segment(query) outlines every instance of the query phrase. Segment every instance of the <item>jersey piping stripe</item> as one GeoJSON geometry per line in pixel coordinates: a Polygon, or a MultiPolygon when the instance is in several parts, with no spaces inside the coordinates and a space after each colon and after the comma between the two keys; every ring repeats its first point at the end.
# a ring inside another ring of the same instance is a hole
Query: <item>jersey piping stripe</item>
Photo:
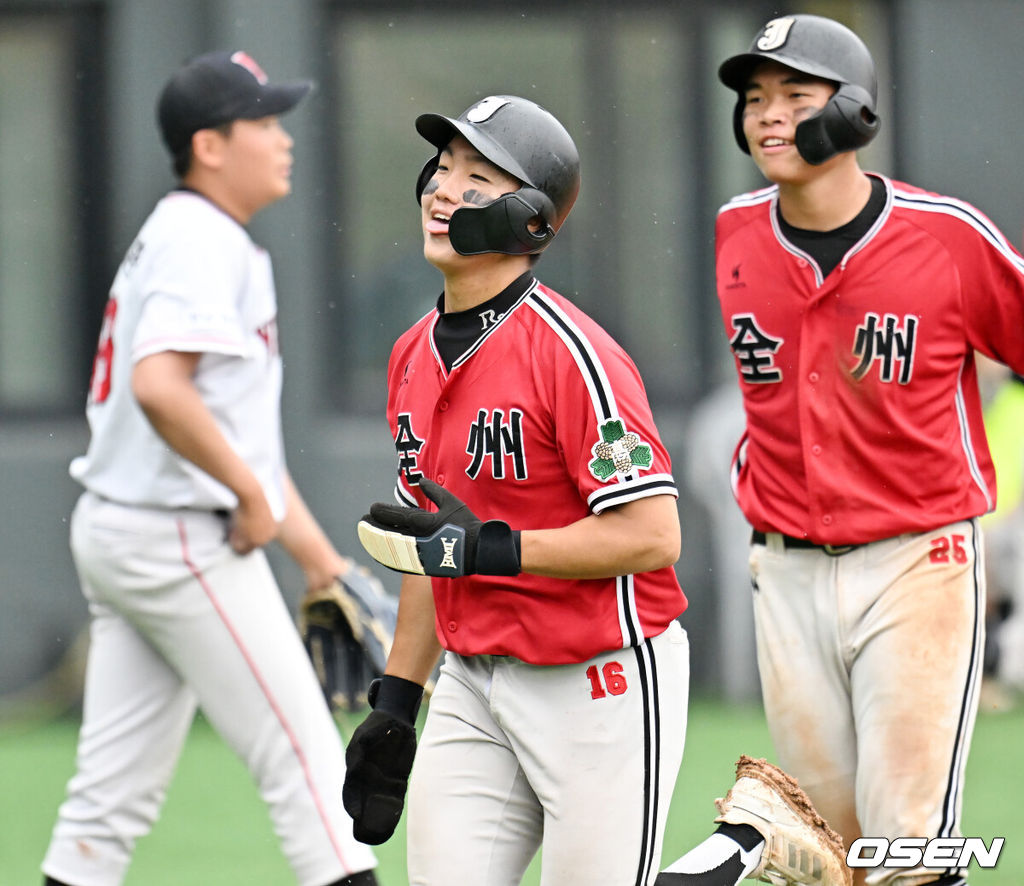
{"type": "Polygon", "coordinates": [[[418,507],[418,504],[413,496],[406,488],[401,478],[398,479],[394,491],[394,497],[399,504],[410,507],[418,507]]]}
{"type": "Polygon", "coordinates": [[[860,251],[871,241],[887,222],[894,202],[893,187],[891,181],[883,176],[878,176],[884,184],[886,197],[884,205],[880,213],[864,236],[844,255],[840,263],[840,269],[845,268],[850,258],[860,251]]]}
{"type": "MultiPolygon", "coordinates": [[[[507,309],[499,320],[483,332],[467,350],[452,363],[452,370],[462,365],[481,348],[484,342],[501,326],[512,316],[515,311],[538,286],[538,282],[535,277],[530,285],[520,298],[507,309]]],[[[427,328],[427,332],[430,349],[442,371],[444,379],[448,377],[449,371],[436,347],[433,331],[441,315],[435,311],[435,316],[427,328]]]]}
{"type": "Polygon", "coordinates": [[[642,632],[638,629],[641,624],[635,603],[635,586],[632,574],[616,577],[616,590],[620,628],[622,639],[622,648],[635,647],[643,640],[642,632]]]}
{"type": "MultiPolygon", "coordinates": [[[[943,816],[937,836],[942,837],[959,836],[959,813],[969,742],[977,712],[982,663],[983,641],[983,628],[982,609],[983,605],[982,552],[979,547],[978,523],[976,518],[970,521],[972,529],[972,546],[974,554],[974,620],[971,652],[959,719],[943,809],[943,816]]],[[[958,874],[958,869],[950,868],[947,873],[958,874]]]]}
{"type": "Polygon", "coordinates": [[[563,341],[566,345],[580,369],[584,381],[590,393],[596,414],[600,422],[619,417],[611,387],[602,365],[581,330],[555,305],[536,289],[530,293],[528,303],[548,324],[563,341]]]}
{"type": "Polygon", "coordinates": [[[806,262],[814,272],[816,286],[820,287],[825,280],[820,267],[815,258],[786,239],[779,223],[777,210],[778,194],[774,193],[769,210],[769,221],[775,238],[785,251],[806,262]]]}
{"type": "Polygon", "coordinates": [[[597,515],[609,507],[622,504],[652,495],[665,493],[678,497],[678,491],[672,476],[668,474],[654,474],[645,476],[642,480],[630,485],[598,489],[589,496],[587,500],[589,508],[597,515]]]}
{"type": "MultiPolygon", "coordinates": [[[[816,284],[819,288],[824,282],[824,276],[816,259],[808,253],[800,249],[786,238],[778,221],[778,195],[777,191],[772,194],[771,205],[769,210],[771,227],[776,238],[783,248],[795,256],[807,262],[814,271],[816,284]]],[[[882,178],[886,192],[885,205],[866,233],[842,256],[838,266],[842,270],[851,258],[868,245],[887,221],[894,201],[892,185],[888,179],[882,178]]],[[[756,205],[757,201],[752,201],[749,205],[756,205]]]]}
{"type": "Polygon", "coordinates": [[[435,327],[440,317],[440,313],[435,312],[427,326],[425,333],[427,337],[430,350],[442,374],[442,378],[447,378],[449,371],[436,346],[433,333],[435,327]]]}
{"type": "Polygon", "coordinates": [[[975,483],[986,498],[987,511],[993,511],[995,503],[978,464],[965,402],[962,386],[963,365],[961,365],[958,375],[955,403],[961,435],[961,443],[969,471],[975,483]]]}
{"type": "Polygon", "coordinates": [[[256,664],[206,578],[203,572],[191,559],[184,521],[178,519],[177,524],[183,562],[202,590],[233,640],[280,726],[284,732],[300,766],[314,805],[330,842],[339,860],[347,872],[352,872],[326,811],[325,805],[312,777],[310,764],[297,737],[256,664]]]}
{"type": "Polygon", "coordinates": [[[456,368],[469,359],[497,329],[505,323],[525,300],[538,286],[538,281],[534,278],[530,285],[520,298],[506,311],[497,322],[482,333],[469,349],[453,362],[452,369],[456,368]]]}
{"type": "MultiPolygon", "coordinates": [[[[575,361],[590,394],[594,411],[600,423],[617,417],[617,410],[613,393],[608,378],[600,361],[583,332],[550,299],[546,298],[538,287],[531,292],[525,303],[538,314],[563,341],[575,361]]],[[[619,618],[623,647],[636,646],[642,639],[641,623],[635,607],[632,576],[623,576],[617,581],[619,618]]],[[[623,478],[627,482],[634,480],[634,474],[628,474],[623,478]]]]}
{"type": "Polygon", "coordinates": [[[634,647],[641,687],[643,714],[644,742],[644,800],[643,804],[644,816],[637,874],[635,886],[645,886],[648,882],[655,861],[654,854],[660,796],[660,711],[656,660],[650,639],[634,647]]]}
{"type": "Polygon", "coordinates": [[[730,485],[734,497],[738,500],[739,496],[739,488],[740,476],[746,460],[747,447],[748,443],[748,436],[745,430],[737,448],[730,471],[730,485]]]}
{"type": "MultiPolygon", "coordinates": [[[[585,335],[555,303],[544,295],[538,286],[529,296],[528,303],[564,342],[577,364],[591,397],[592,404],[599,423],[619,418],[613,391],[604,368],[585,335]]],[[[634,487],[638,477],[631,472],[624,475],[617,486],[611,486],[593,493],[590,498],[605,496],[615,497],[620,491],[627,496],[634,487]]],[[[672,494],[676,494],[674,483],[670,478],[672,494]]],[[[668,475],[651,475],[652,479],[668,475]]],[[[608,503],[601,506],[606,509],[608,503]]]]}
{"type": "MultiPolygon", "coordinates": [[[[887,205],[880,218],[881,223],[886,221],[893,206],[905,209],[946,214],[957,218],[971,226],[986,238],[1019,272],[1024,272],[1024,259],[1010,247],[1002,233],[978,211],[968,204],[945,196],[905,191],[894,186],[891,180],[881,177],[886,184],[887,190],[891,192],[887,199],[887,205]]],[[[738,195],[719,209],[719,214],[736,209],[746,208],[777,199],[777,185],[770,188],[738,195]]],[[[873,228],[864,242],[877,231],[873,228]]]]}
{"type": "Polygon", "coordinates": [[[773,200],[778,190],[778,186],[770,186],[765,188],[746,193],[740,194],[730,199],[727,203],[720,207],[718,213],[719,215],[730,210],[754,206],[767,201],[773,200]]]}
{"type": "Polygon", "coordinates": [[[1012,264],[1018,272],[1024,273],[1024,259],[1011,248],[1000,231],[979,212],[969,205],[953,198],[894,190],[895,203],[905,209],[950,215],[964,222],[976,230],[1012,264]]]}

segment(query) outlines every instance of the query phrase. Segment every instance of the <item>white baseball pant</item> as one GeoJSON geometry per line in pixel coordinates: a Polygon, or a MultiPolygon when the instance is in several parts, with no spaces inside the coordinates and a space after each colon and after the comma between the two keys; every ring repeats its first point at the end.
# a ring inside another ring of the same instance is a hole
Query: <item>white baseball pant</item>
{"type": "MultiPolygon", "coordinates": [[[[959,837],[964,773],[978,702],[984,641],[984,572],[977,521],[963,521],[925,533],[905,535],[864,545],[837,556],[821,550],[787,549],[778,534],[767,534],[767,545],[753,544],[750,557],[759,666],[767,718],[780,765],[798,779],[820,813],[841,833],[848,848],[855,837],[959,837]]],[[[911,885],[935,880],[935,870],[871,868],[866,882],[911,885]]]]}
{"type": "Polygon", "coordinates": [[[581,664],[537,667],[509,657],[447,654],[429,709],[411,777],[408,813],[408,865],[411,886],[471,883],[475,886],[515,886],[543,841],[541,886],[640,886],[653,882],[660,864],[664,827],[683,751],[688,700],[689,648],[685,631],[675,621],[668,630],[639,647],[610,651],[581,664]]]}
{"type": "Polygon", "coordinates": [[[292,620],[262,550],[240,557],[227,546],[224,520],[209,512],[125,507],[85,493],[72,517],[72,551],[93,621],[76,774],[70,781],[43,865],[45,874],[83,886],[116,886],[122,882],[137,839],[148,832],[156,820],[197,706],[249,769],[268,808],[281,845],[301,886],[319,886],[376,865],[371,849],[353,840],[351,821],[340,803],[345,768],[342,744],[292,620]]]}

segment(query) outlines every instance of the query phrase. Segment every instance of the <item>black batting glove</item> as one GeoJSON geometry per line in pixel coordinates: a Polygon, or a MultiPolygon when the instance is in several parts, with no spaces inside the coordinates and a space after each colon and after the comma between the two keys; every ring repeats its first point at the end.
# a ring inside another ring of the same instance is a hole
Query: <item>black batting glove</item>
{"type": "Polygon", "coordinates": [[[398,571],[432,576],[453,577],[475,574],[512,576],[520,573],[521,534],[501,520],[481,521],[459,498],[428,479],[422,478],[419,484],[425,495],[438,506],[438,512],[431,513],[419,508],[409,508],[380,502],[373,504],[358,525],[359,538],[367,552],[383,565],[398,571]]]}
{"type": "Polygon", "coordinates": [[[386,675],[373,681],[368,692],[368,700],[373,710],[354,732],[346,751],[346,775],[342,791],[344,807],[353,820],[353,833],[356,840],[371,845],[382,844],[391,837],[401,816],[416,748],[415,720],[423,694],[423,686],[396,676],[386,675]]]}

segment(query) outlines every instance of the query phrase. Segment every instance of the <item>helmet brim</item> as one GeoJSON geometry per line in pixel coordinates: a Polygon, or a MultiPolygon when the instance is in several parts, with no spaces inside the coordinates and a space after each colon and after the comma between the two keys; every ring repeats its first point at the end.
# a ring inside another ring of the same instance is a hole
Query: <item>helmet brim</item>
{"type": "Polygon", "coordinates": [[[418,132],[440,152],[449,145],[456,135],[461,135],[486,159],[500,169],[510,174],[526,185],[536,186],[518,162],[502,147],[478,128],[469,123],[437,114],[423,114],[416,118],[415,125],[418,132]]]}
{"type": "Polygon", "coordinates": [[[749,53],[750,52],[736,55],[724,61],[718,69],[718,75],[721,82],[728,87],[740,93],[747,89],[752,72],[757,65],[765,61],[773,61],[804,74],[837,83],[843,83],[847,81],[833,69],[804,59],[796,59],[784,53],[769,52],[749,53]]]}

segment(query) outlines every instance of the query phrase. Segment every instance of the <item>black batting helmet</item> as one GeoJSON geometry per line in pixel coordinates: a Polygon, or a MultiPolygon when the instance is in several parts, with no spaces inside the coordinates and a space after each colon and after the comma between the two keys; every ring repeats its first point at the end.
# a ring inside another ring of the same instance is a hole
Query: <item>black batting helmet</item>
{"type": "Polygon", "coordinates": [[[806,74],[836,83],[837,90],[819,113],[799,123],[796,129],[796,148],[808,163],[819,165],[839,153],[858,149],[868,143],[878,131],[879,121],[876,111],[877,81],[873,59],[867,47],[855,33],[836,21],[815,15],[797,14],[773,19],[763,26],[754,39],[748,52],[728,58],[719,68],[719,79],[739,94],[733,118],[734,133],[741,150],[750,153],[742,125],[745,92],[752,69],[764,60],[772,60],[806,74]]]}
{"type": "Polygon", "coordinates": [[[580,185],[579,156],[571,136],[552,114],[530,100],[510,95],[495,95],[477,102],[455,119],[435,114],[423,114],[416,119],[416,130],[437,149],[437,154],[426,163],[417,180],[416,195],[418,203],[425,187],[438,168],[440,153],[456,135],[461,135],[490,162],[521,181],[522,187],[481,208],[461,208],[454,212],[449,224],[449,238],[455,250],[464,256],[492,252],[517,255],[541,253],[552,240],[574,204],[580,185]],[[530,230],[529,221],[539,216],[544,224],[539,231],[530,230]]]}

